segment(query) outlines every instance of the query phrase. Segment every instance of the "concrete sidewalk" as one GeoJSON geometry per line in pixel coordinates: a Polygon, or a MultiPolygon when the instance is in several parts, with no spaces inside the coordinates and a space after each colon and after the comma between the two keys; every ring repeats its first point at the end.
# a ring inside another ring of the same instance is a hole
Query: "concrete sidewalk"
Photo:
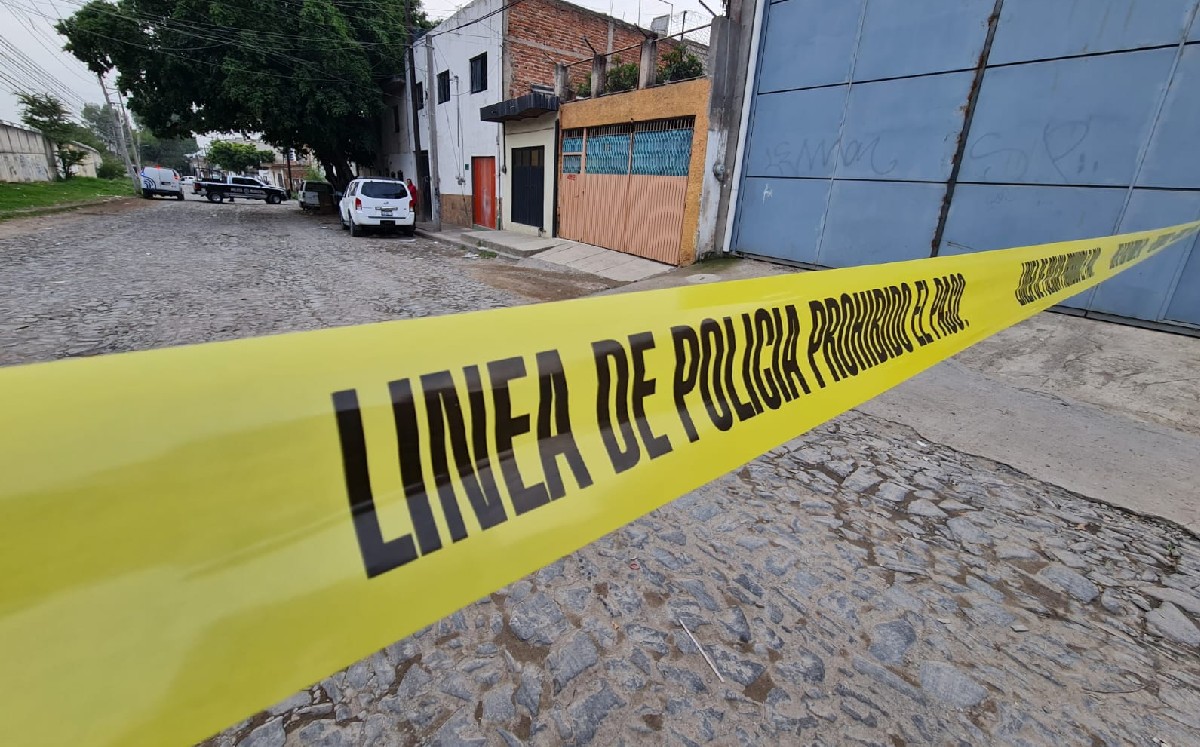
{"type": "MultiPolygon", "coordinates": [[[[1045,311],[986,340],[856,408],[866,414],[912,427],[929,441],[1005,464],[1035,478],[1090,498],[1139,513],[1165,518],[1200,535],[1200,339],[1045,311]]],[[[750,260],[724,260],[704,263],[608,291],[617,293],[782,274],[790,269],[750,260]]]]}
{"type": "Polygon", "coordinates": [[[675,268],[669,265],[600,247],[560,238],[537,237],[510,231],[482,229],[469,229],[443,224],[442,231],[434,231],[431,225],[418,223],[416,232],[423,237],[475,251],[484,250],[515,260],[525,260],[536,257],[537,262],[544,262],[620,282],[636,282],[667,273],[675,268]]]}

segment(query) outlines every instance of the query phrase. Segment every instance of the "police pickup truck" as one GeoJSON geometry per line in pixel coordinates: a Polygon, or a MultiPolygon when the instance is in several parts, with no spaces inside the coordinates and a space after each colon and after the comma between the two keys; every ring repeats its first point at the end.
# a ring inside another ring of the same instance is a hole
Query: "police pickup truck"
{"type": "Polygon", "coordinates": [[[288,197],[285,190],[266,183],[259,179],[252,177],[230,175],[223,180],[205,180],[196,182],[194,188],[196,192],[204,194],[210,202],[223,202],[227,199],[232,202],[236,198],[263,200],[270,204],[279,204],[288,197]]]}

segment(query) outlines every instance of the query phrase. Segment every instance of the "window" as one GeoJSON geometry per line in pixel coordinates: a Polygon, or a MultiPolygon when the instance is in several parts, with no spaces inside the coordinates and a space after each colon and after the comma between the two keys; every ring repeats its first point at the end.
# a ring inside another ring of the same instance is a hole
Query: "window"
{"type": "Polygon", "coordinates": [[[361,196],[366,197],[380,199],[401,199],[409,196],[406,186],[400,182],[367,181],[362,183],[360,191],[361,196]]]}
{"type": "Polygon", "coordinates": [[[584,129],[579,129],[563,130],[561,151],[562,155],[561,163],[562,173],[567,174],[580,174],[582,166],[582,155],[584,143],[584,129]]]}
{"type": "Polygon", "coordinates": [[[475,93],[483,91],[487,89],[487,59],[486,52],[475,57],[470,60],[470,72],[471,92],[475,93]]]}
{"type": "Polygon", "coordinates": [[[425,102],[425,98],[423,84],[418,81],[415,85],[416,108],[419,110],[424,108],[425,102]]]}
{"type": "Polygon", "coordinates": [[[401,129],[401,124],[400,109],[399,105],[393,105],[392,110],[394,122],[394,132],[399,133],[401,129]]]}
{"type": "Polygon", "coordinates": [[[258,182],[256,179],[245,177],[233,177],[233,184],[245,186],[258,186],[258,182]]]}
{"type": "Polygon", "coordinates": [[[437,76],[437,104],[446,103],[450,97],[450,82],[449,71],[442,71],[437,76]]]}

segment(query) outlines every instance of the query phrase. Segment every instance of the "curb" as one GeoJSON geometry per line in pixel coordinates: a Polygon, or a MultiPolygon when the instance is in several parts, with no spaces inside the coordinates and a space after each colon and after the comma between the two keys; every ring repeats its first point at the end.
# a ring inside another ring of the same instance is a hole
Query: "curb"
{"type": "Polygon", "coordinates": [[[486,251],[508,259],[517,261],[528,258],[525,256],[474,244],[462,239],[454,238],[443,234],[418,228],[414,230],[417,236],[448,245],[476,252],[486,251]]]}

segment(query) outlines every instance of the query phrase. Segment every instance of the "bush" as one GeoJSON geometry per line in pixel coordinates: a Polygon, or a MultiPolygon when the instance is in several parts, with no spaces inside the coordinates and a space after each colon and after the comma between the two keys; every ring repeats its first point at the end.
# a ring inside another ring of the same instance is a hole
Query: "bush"
{"type": "Polygon", "coordinates": [[[591,77],[589,73],[575,89],[576,95],[582,97],[591,97],[591,77]]]}
{"type": "Polygon", "coordinates": [[[662,83],[696,78],[703,76],[703,64],[697,56],[681,45],[677,45],[668,50],[661,58],[658,74],[658,82],[662,83]]]}
{"type": "Polygon", "coordinates": [[[620,57],[615,57],[613,66],[608,70],[606,78],[605,92],[612,93],[632,90],[637,86],[639,74],[639,66],[635,63],[628,63],[622,64],[620,57]]]}
{"type": "Polygon", "coordinates": [[[101,179],[119,179],[125,177],[125,169],[123,161],[113,156],[106,154],[103,158],[102,162],[97,171],[97,177],[101,179]]]}

